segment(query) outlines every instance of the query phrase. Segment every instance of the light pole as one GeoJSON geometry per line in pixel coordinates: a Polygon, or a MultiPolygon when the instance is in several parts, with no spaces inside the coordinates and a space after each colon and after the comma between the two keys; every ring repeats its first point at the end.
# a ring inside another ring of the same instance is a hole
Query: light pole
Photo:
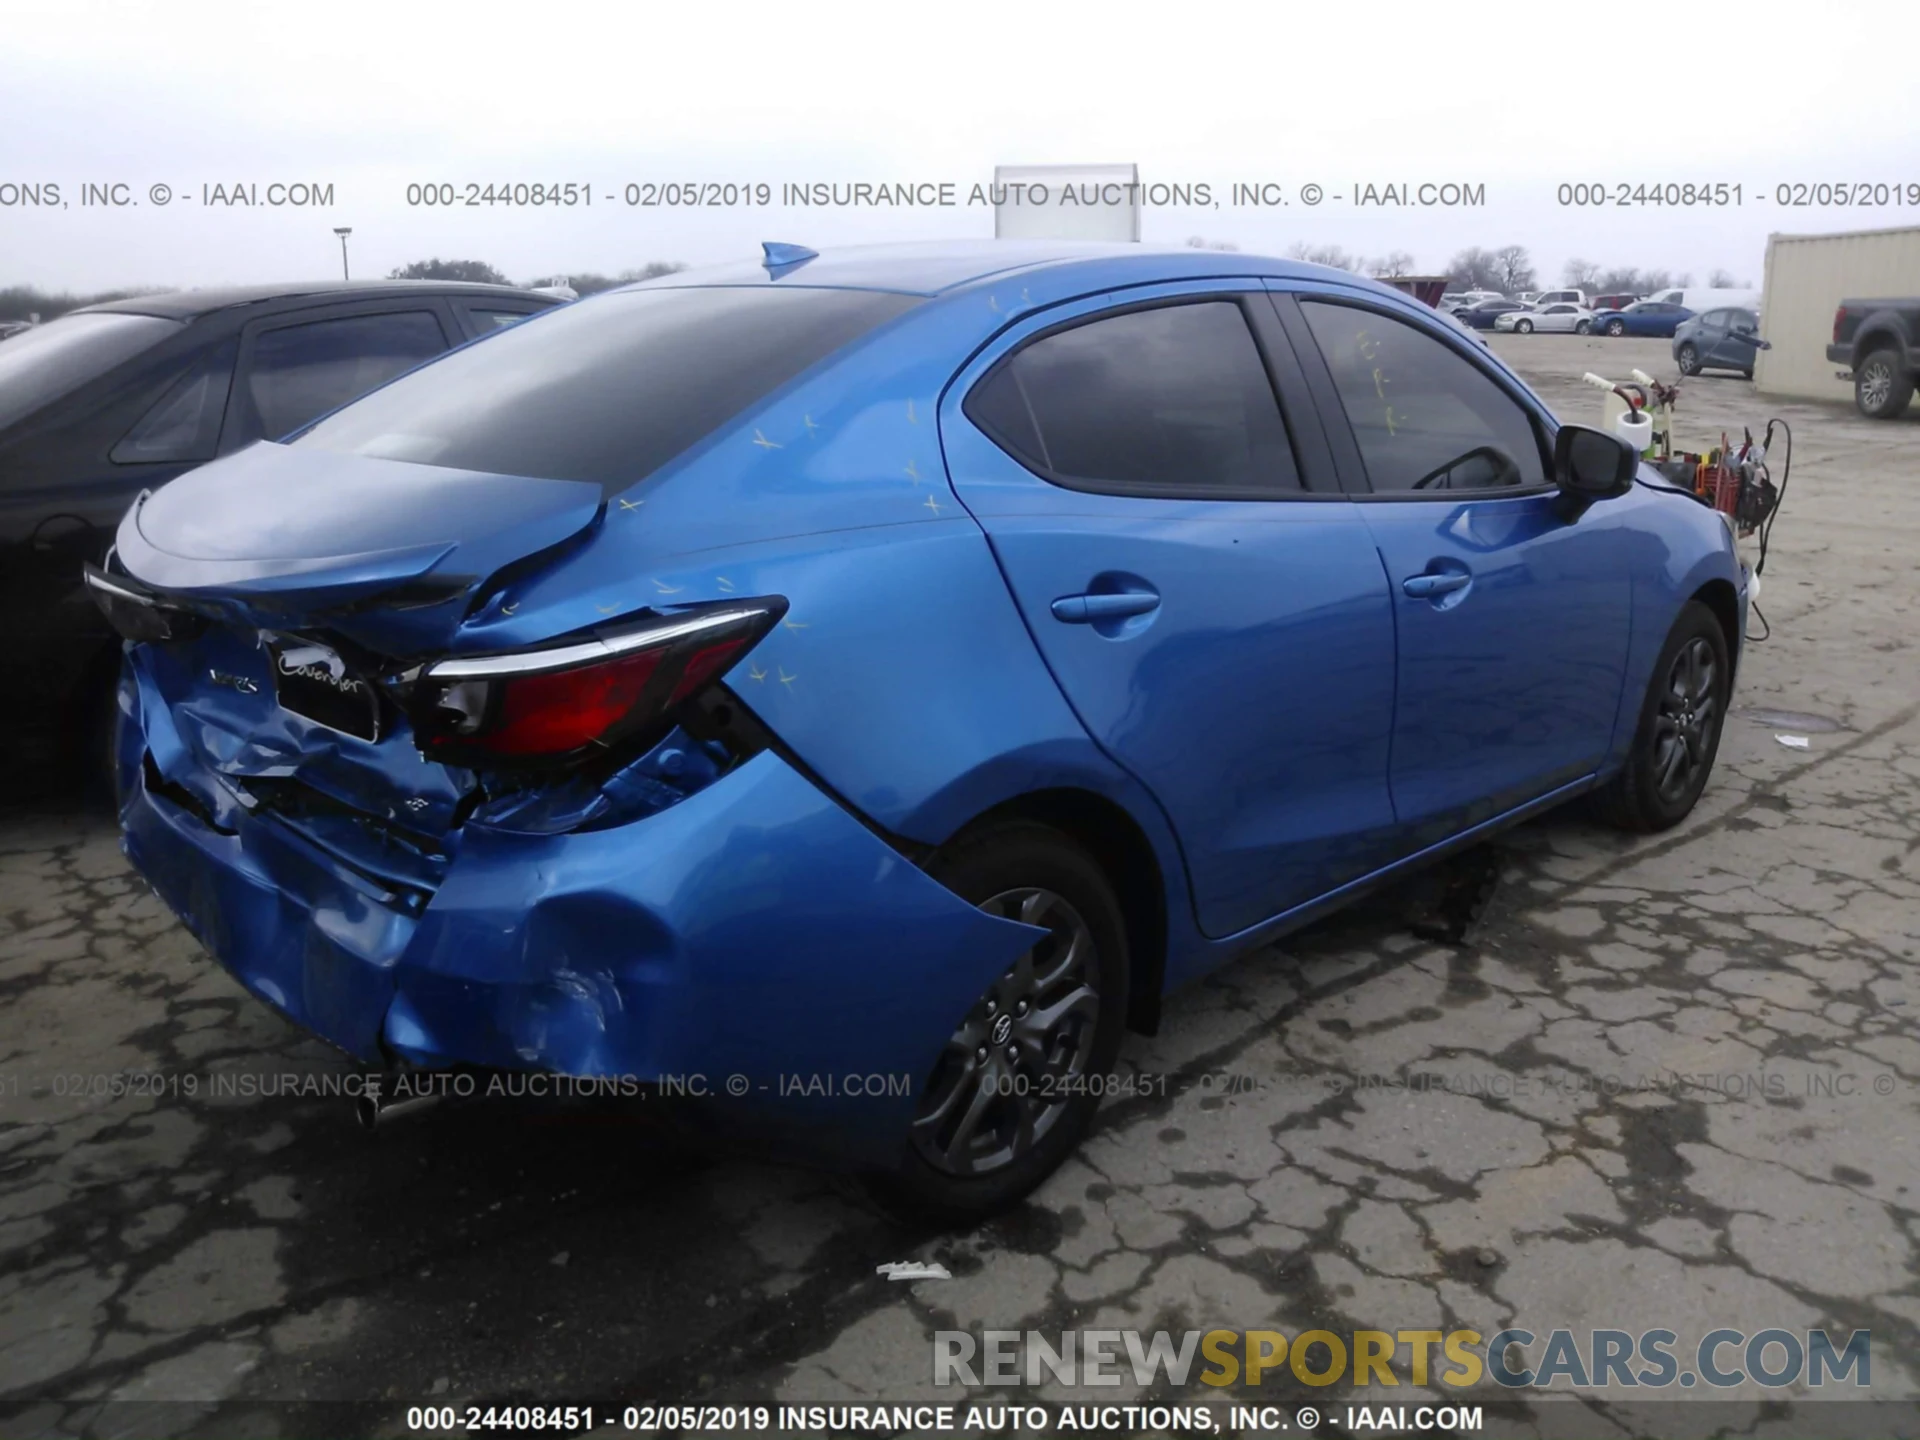
{"type": "Polygon", "coordinates": [[[351,227],[334,227],[334,232],[340,239],[342,258],[343,281],[351,280],[348,268],[347,240],[352,232],[351,227]]]}

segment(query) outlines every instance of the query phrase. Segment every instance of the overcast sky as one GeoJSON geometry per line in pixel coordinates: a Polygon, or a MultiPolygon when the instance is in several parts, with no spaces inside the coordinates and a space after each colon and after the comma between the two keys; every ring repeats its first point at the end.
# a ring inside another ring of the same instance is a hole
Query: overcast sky
{"type": "Polygon", "coordinates": [[[354,273],[369,276],[428,255],[484,259],[515,277],[738,258],[768,238],[815,244],[993,233],[990,210],[631,209],[620,199],[627,183],[826,181],[989,181],[996,163],[1136,162],[1147,181],[1210,184],[1221,208],[1148,210],[1143,238],[1177,243],[1195,235],[1274,253],[1302,240],[1372,254],[1401,249],[1433,269],[1464,245],[1526,244],[1549,280],[1568,256],[1760,280],[1767,235],[1920,224],[1920,208],[1783,208],[1776,185],[1826,181],[1920,182],[1920,11],[1910,5],[1421,5],[1049,6],[1034,0],[931,6],[817,3],[449,5],[329,0],[329,4],[0,0],[0,202],[24,186],[58,184],[64,205],[0,204],[0,281],[70,289],[296,278],[339,273],[334,225],[350,225],[354,273]],[[1555,202],[1560,182],[1738,182],[1742,208],[1567,209],[1555,202]],[[408,184],[587,181],[591,209],[409,208],[408,184]],[[1480,209],[1354,209],[1352,186],[1367,183],[1483,183],[1480,209]],[[207,208],[202,185],[331,184],[331,209],[207,208]],[[1234,181],[1323,186],[1327,200],[1264,211],[1228,203],[1234,181]],[[131,207],[82,207],[85,183],[126,185],[131,207]]]}

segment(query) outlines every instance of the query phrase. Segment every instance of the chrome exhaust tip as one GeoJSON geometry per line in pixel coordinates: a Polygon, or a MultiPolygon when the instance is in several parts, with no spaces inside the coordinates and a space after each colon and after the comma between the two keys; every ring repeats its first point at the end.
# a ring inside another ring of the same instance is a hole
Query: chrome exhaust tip
{"type": "Polygon", "coordinates": [[[444,1098],[437,1093],[402,1096],[398,1098],[390,1098],[378,1087],[371,1088],[354,1099],[355,1118],[362,1128],[369,1131],[430,1108],[444,1098]]]}

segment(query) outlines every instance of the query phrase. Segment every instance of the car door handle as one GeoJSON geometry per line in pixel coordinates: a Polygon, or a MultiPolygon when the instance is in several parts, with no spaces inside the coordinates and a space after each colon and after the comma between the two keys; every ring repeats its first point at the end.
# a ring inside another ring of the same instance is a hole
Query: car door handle
{"type": "Polygon", "coordinates": [[[1464,588],[1471,583],[1471,574],[1456,572],[1422,574],[1406,578],[1403,582],[1403,592],[1413,598],[1429,598],[1450,593],[1464,588]]]}
{"type": "Polygon", "coordinates": [[[1051,609],[1056,619],[1066,623],[1088,623],[1100,620],[1136,616],[1152,611],[1160,605],[1160,596],[1154,592],[1128,591],[1115,593],[1094,593],[1060,597],[1052,602],[1051,609]]]}

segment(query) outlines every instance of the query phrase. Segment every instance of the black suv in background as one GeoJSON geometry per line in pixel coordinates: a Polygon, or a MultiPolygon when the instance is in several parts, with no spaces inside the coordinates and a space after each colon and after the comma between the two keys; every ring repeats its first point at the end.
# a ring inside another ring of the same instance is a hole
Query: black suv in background
{"type": "Polygon", "coordinates": [[[133,497],[195,466],[264,438],[280,438],[422,361],[560,302],[553,297],[489,285],[412,282],[337,283],[198,290],[133,298],[84,308],[10,338],[0,348],[0,659],[7,676],[0,705],[0,794],[31,793],[59,775],[87,775],[106,752],[119,645],[79,583],[82,561],[101,562],[133,497]]]}

